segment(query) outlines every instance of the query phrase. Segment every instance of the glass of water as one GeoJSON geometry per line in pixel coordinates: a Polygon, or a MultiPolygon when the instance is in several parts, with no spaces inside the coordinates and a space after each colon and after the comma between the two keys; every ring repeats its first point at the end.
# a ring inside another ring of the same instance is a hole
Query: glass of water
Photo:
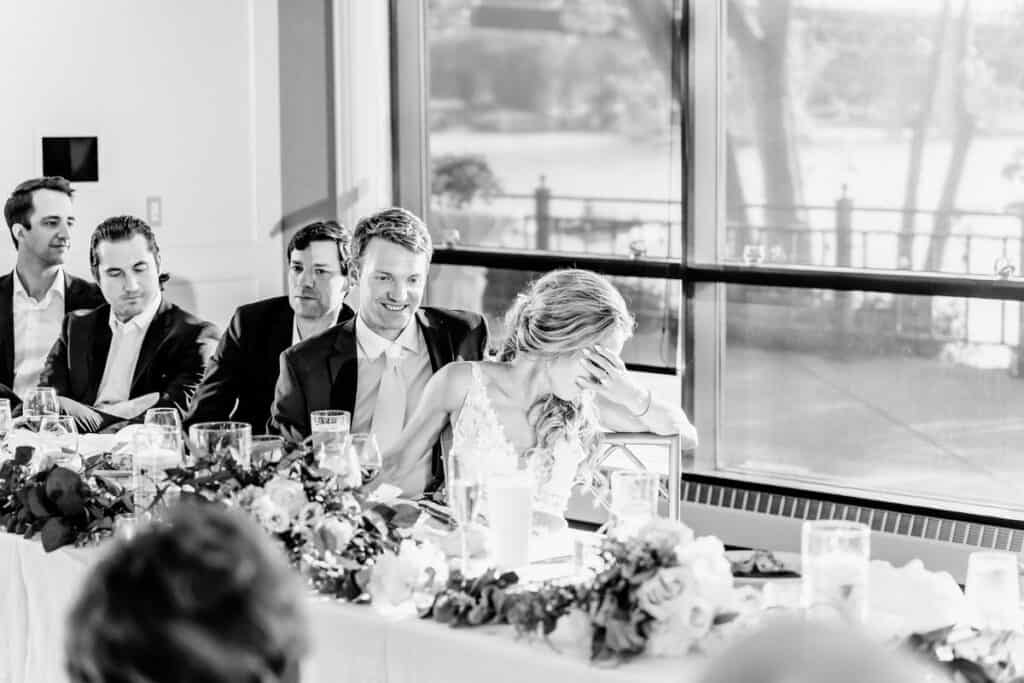
{"type": "Polygon", "coordinates": [[[30,428],[38,432],[43,417],[59,415],[60,409],[56,389],[48,387],[37,387],[28,391],[23,402],[23,414],[30,428]]]}
{"type": "Polygon", "coordinates": [[[241,422],[206,422],[192,425],[189,430],[189,443],[193,458],[220,461],[226,458],[231,458],[244,468],[249,468],[252,438],[252,428],[250,424],[241,422]]]}
{"type": "Polygon", "coordinates": [[[338,461],[343,457],[343,449],[350,430],[350,412],[342,410],[319,410],[311,412],[310,417],[313,450],[317,461],[321,466],[337,471],[341,466],[338,461]]]}
{"type": "Polygon", "coordinates": [[[656,517],[660,482],[659,474],[643,470],[618,470],[611,473],[610,479],[611,497],[610,511],[613,519],[615,536],[626,537],[633,535],[644,525],[656,517]]]}
{"type": "Polygon", "coordinates": [[[1021,630],[1019,570],[1017,554],[1008,552],[982,551],[971,553],[969,557],[965,588],[965,595],[973,612],[974,626],[997,630],[1021,630]]]}
{"type": "Polygon", "coordinates": [[[848,621],[862,624],[867,618],[868,604],[870,546],[870,527],[861,523],[833,520],[805,521],[802,528],[802,607],[812,613],[834,612],[848,621]]]}
{"type": "Polygon", "coordinates": [[[78,434],[74,419],[70,416],[46,415],[40,418],[39,429],[39,440],[44,456],[48,457],[50,463],[75,470],[78,458],[78,434]]]}

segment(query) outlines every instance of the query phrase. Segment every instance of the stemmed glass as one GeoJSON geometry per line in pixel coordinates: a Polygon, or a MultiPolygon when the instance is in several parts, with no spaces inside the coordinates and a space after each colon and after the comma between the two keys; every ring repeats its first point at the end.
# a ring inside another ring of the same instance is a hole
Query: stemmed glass
{"type": "Polygon", "coordinates": [[[46,416],[57,416],[60,412],[56,389],[48,387],[37,387],[28,391],[23,402],[23,414],[32,429],[38,431],[41,427],[42,418],[46,416]]]}
{"type": "Polygon", "coordinates": [[[78,455],[78,432],[72,416],[46,415],[40,419],[39,433],[45,454],[49,456],[51,463],[65,467],[69,467],[78,455]]]}
{"type": "Polygon", "coordinates": [[[365,485],[377,477],[382,467],[382,456],[375,435],[371,433],[351,433],[345,443],[346,459],[350,463],[354,462],[358,464],[361,482],[365,485]]]}
{"type": "Polygon", "coordinates": [[[144,419],[145,426],[157,429],[162,432],[162,447],[175,451],[180,459],[183,451],[184,441],[180,416],[177,408],[152,408],[147,410],[144,419]]]}
{"type": "Polygon", "coordinates": [[[460,540],[461,548],[460,566],[463,577],[468,575],[469,556],[468,537],[469,527],[476,516],[483,488],[482,480],[468,472],[464,477],[453,480],[450,485],[450,503],[453,516],[457,523],[460,530],[460,540]]]}

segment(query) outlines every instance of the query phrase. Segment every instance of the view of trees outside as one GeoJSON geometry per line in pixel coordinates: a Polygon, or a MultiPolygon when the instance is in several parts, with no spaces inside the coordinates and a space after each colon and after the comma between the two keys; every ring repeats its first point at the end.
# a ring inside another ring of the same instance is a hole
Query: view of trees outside
{"type": "MultiPolygon", "coordinates": [[[[725,225],[717,228],[721,259],[739,263],[925,271],[1005,277],[1020,273],[1024,227],[1024,0],[715,0],[725,3],[725,225]]],[[[626,256],[679,256],[682,175],[679,65],[686,61],[678,30],[682,4],[668,0],[431,0],[429,14],[430,150],[434,165],[431,225],[440,242],[626,256]]],[[[1019,378],[1020,305],[1012,302],[778,288],[729,287],[717,467],[1019,507],[1024,468],[1014,465],[1015,446],[1024,434],[1024,378],[1019,378]]],[[[625,355],[633,362],[675,367],[679,308],[672,284],[634,279],[629,296],[640,326],[625,355]]],[[[433,282],[433,301],[485,310],[500,331],[500,316],[530,275],[508,271],[445,268],[433,282]]]]}

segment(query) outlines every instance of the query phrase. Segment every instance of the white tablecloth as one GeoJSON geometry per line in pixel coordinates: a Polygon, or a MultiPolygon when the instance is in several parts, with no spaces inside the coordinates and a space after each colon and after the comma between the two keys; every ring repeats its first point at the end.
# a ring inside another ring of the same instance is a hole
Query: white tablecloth
{"type": "MultiPolygon", "coordinates": [[[[704,661],[700,659],[665,659],[643,658],[610,669],[590,666],[585,653],[570,642],[554,641],[561,653],[540,641],[517,640],[509,627],[454,629],[431,621],[383,615],[368,606],[352,605],[321,597],[309,597],[307,607],[313,639],[313,650],[303,667],[303,682],[459,683],[463,681],[499,683],[515,681],[573,683],[595,681],[693,681],[704,661]]],[[[39,543],[0,532],[0,683],[64,683],[63,658],[64,617],[90,565],[102,550],[65,548],[47,555],[39,543]]]]}

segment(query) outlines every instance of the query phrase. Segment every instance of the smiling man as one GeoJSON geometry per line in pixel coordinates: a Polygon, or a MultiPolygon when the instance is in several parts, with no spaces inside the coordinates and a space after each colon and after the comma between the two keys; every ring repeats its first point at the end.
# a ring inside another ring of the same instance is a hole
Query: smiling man
{"type": "MultiPolygon", "coordinates": [[[[334,328],[298,343],[280,355],[280,372],[272,408],[271,428],[296,441],[310,435],[309,411],[333,408],[351,412],[353,432],[374,432],[383,451],[400,433],[407,417],[411,417],[430,376],[442,366],[456,360],[481,360],[487,341],[487,328],[483,316],[468,312],[421,306],[432,250],[431,238],[423,222],[409,211],[393,207],[360,220],[353,233],[353,269],[359,292],[357,315],[334,328]]],[[[434,444],[431,454],[404,454],[412,462],[422,463],[421,467],[397,468],[407,472],[402,481],[386,482],[400,486],[406,495],[414,496],[435,490],[444,481],[440,445],[434,444]]]]}
{"type": "Polygon", "coordinates": [[[99,431],[122,421],[139,419],[149,407],[173,407],[184,413],[199,383],[219,337],[215,327],[163,299],[160,250],[151,228],[143,221],[128,215],[106,219],[92,233],[89,262],[107,303],[91,311],[81,311],[67,315],[59,337],[48,357],[39,383],[56,388],[64,410],[75,417],[80,431],[99,431]]]}
{"type": "Polygon", "coordinates": [[[98,307],[104,301],[98,286],[64,272],[63,264],[70,248],[75,219],[71,185],[63,177],[53,176],[28,180],[18,185],[5,203],[4,213],[17,254],[15,270],[0,278],[0,398],[8,398],[16,406],[26,391],[36,386],[48,353],[59,335],[64,316],[72,310],[98,307]]]}
{"type": "Polygon", "coordinates": [[[333,220],[306,225],[293,235],[286,250],[288,261],[288,295],[270,298],[241,306],[236,310],[212,360],[185,419],[185,428],[196,422],[234,420],[250,423],[257,434],[266,431],[279,370],[279,355],[288,347],[353,316],[353,311],[342,303],[348,290],[351,240],[347,231],[333,220]]]}

